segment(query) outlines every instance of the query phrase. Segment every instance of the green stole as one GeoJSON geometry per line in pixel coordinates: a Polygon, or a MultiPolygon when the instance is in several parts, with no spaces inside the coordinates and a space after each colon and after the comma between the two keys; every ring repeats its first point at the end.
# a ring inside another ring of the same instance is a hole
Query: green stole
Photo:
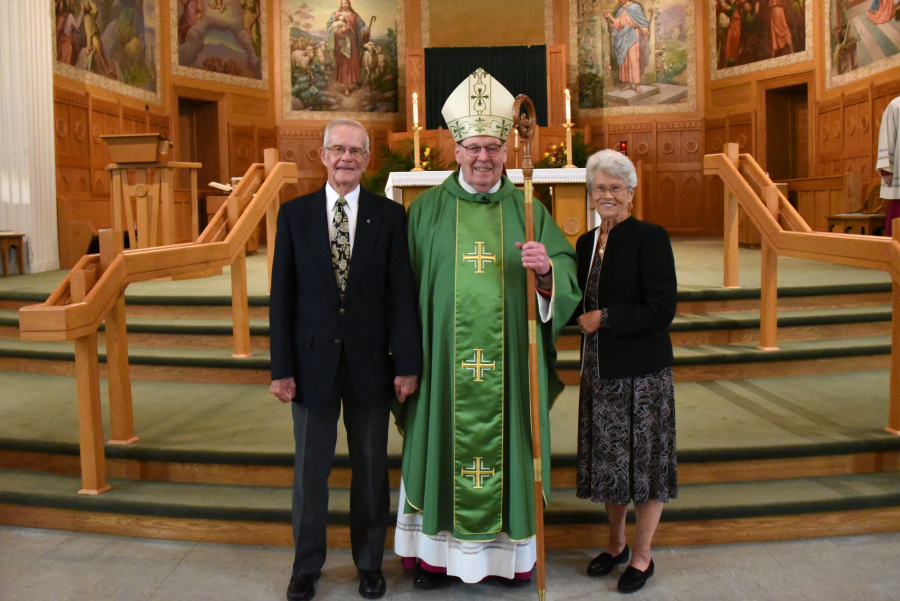
{"type": "Polygon", "coordinates": [[[478,203],[457,198],[454,337],[455,363],[453,388],[454,418],[454,520],[456,531],[466,534],[488,534],[502,530],[504,443],[504,296],[502,203],[498,202],[478,203]]]}

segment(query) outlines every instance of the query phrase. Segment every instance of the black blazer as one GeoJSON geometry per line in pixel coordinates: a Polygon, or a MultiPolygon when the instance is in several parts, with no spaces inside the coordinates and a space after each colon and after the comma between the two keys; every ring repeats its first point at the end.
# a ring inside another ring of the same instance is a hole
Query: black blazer
{"type": "MultiPolygon", "coordinates": [[[[616,225],[609,233],[598,285],[598,307],[608,309],[608,328],[598,329],[599,369],[600,376],[606,378],[621,378],[655,373],[673,364],[672,344],[667,329],[675,316],[677,286],[674,259],[668,235],[664,228],[630,217],[616,225]]],[[[584,291],[599,235],[597,228],[579,237],[576,245],[579,287],[584,291]]],[[[584,313],[584,298],[576,310],[575,318],[584,313]]]]}
{"type": "Polygon", "coordinates": [[[278,216],[270,300],[270,347],[272,380],[293,376],[297,386],[296,402],[313,408],[326,402],[334,384],[342,345],[346,354],[355,391],[362,404],[386,403],[395,396],[393,382],[395,375],[420,375],[422,366],[421,336],[417,310],[417,298],[410,264],[406,231],[406,213],[402,205],[362,189],[359,196],[358,215],[346,289],[342,300],[337,286],[332,261],[325,187],[313,193],[282,204],[278,216]]]}

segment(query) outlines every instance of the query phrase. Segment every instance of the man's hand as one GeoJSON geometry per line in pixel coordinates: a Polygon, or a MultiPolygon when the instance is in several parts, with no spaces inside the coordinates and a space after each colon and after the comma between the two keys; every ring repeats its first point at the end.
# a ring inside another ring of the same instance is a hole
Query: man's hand
{"type": "Polygon", "coordinates": [[[270,386],[269,392],[279,400],[284,403],[289,403],[296,395],[296,385],[293,377],[273,380],[270,386]]]}
{"type": "Polygon", "coordinates": [[[550,261],[547,255],[545,247],[542,243],[535,241],[524,243],[516,242],[515,246],[522,251],[522,264],[524,268],[534,270],[537,276],[546,275],[551,269],[550,261]]]}
{"type": "Polygon", "coordinates": [[[396,376],[394,382],[395,391],[397,398],[400,403],[404,403],[407,397],[417,390],[419,383],[419,376],[412,375],[410,376],[396,376]]]}

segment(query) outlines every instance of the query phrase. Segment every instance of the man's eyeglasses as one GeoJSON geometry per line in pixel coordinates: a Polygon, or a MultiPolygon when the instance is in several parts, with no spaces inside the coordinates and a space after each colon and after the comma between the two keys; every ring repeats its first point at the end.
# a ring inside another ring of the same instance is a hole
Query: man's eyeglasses
{"type": "Polygon", "coordinates": [[[611,193],[614,197],[618,195],[629,190],[630,188],[623,186],[612,186],[608,187],[604,186],[596,186],[592,188],[592,192],[597,196],[602,197],[606,195],[607,191],[611,193]]]}
{"type": "Polygon", "coordinates": [[[346,147],[337,145],[339,146],[325,147],[325,150],[329,152],[332,156],[341,157],[348,151],[353,159],[360,159],[367,153],[364,149],[356,147],[346,147]]]}
{"type": "Polygon", "coordinates": [[[460,144],[465,150],[469,157],[478,157],[480,154],[483,148],[489,157],[495,157],[500,153],[501,147],[500,145],[493,145],[481,146],[474,144],[467,146],[460,144]]]}

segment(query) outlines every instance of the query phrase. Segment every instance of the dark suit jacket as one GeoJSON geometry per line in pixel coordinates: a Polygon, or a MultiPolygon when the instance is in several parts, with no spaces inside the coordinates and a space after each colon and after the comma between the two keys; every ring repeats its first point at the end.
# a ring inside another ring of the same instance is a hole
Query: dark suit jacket
{"type": "MultiPolygon", "coordinates": [[[[660,226],[640,221],[632,217],[623,221],[610,230],[598,284],[598,307],[608,309],[608,327],[598,330],[600,376],[606,378],[620,378],[654,373],[673,365],[672,345],[667,329],[675,315],[677,286],[673,253],[667,232],[660,226]]],[[[578,280],[581,290],[585,291],[598,232],[596,228],[579,237],[576,246],[578,261],[578,280]]],[[[576,310],[574,319],[585,312],[583,300],[576,310]]]]}
{"type": "Polygon", "coordinates": [[[282,205],[278,217],[270,301],[270,346],[272,379],[294,377],[297,387],[296,402],[313,408],[326,402],[334,384],[342,345],[346,354],[356,395],[363,404],[386,403],[394,396],[393,379],[396,375],[420,375],[422,363],[421,340],[415,288],[409,259],[406,230],[406,213],[402,205],[362,189],[359,198],[357,222],[346,289],[342,300],[337,286],[332,261],[325,191],[324,187],[314,193],[294,199],[282,205]]]}

